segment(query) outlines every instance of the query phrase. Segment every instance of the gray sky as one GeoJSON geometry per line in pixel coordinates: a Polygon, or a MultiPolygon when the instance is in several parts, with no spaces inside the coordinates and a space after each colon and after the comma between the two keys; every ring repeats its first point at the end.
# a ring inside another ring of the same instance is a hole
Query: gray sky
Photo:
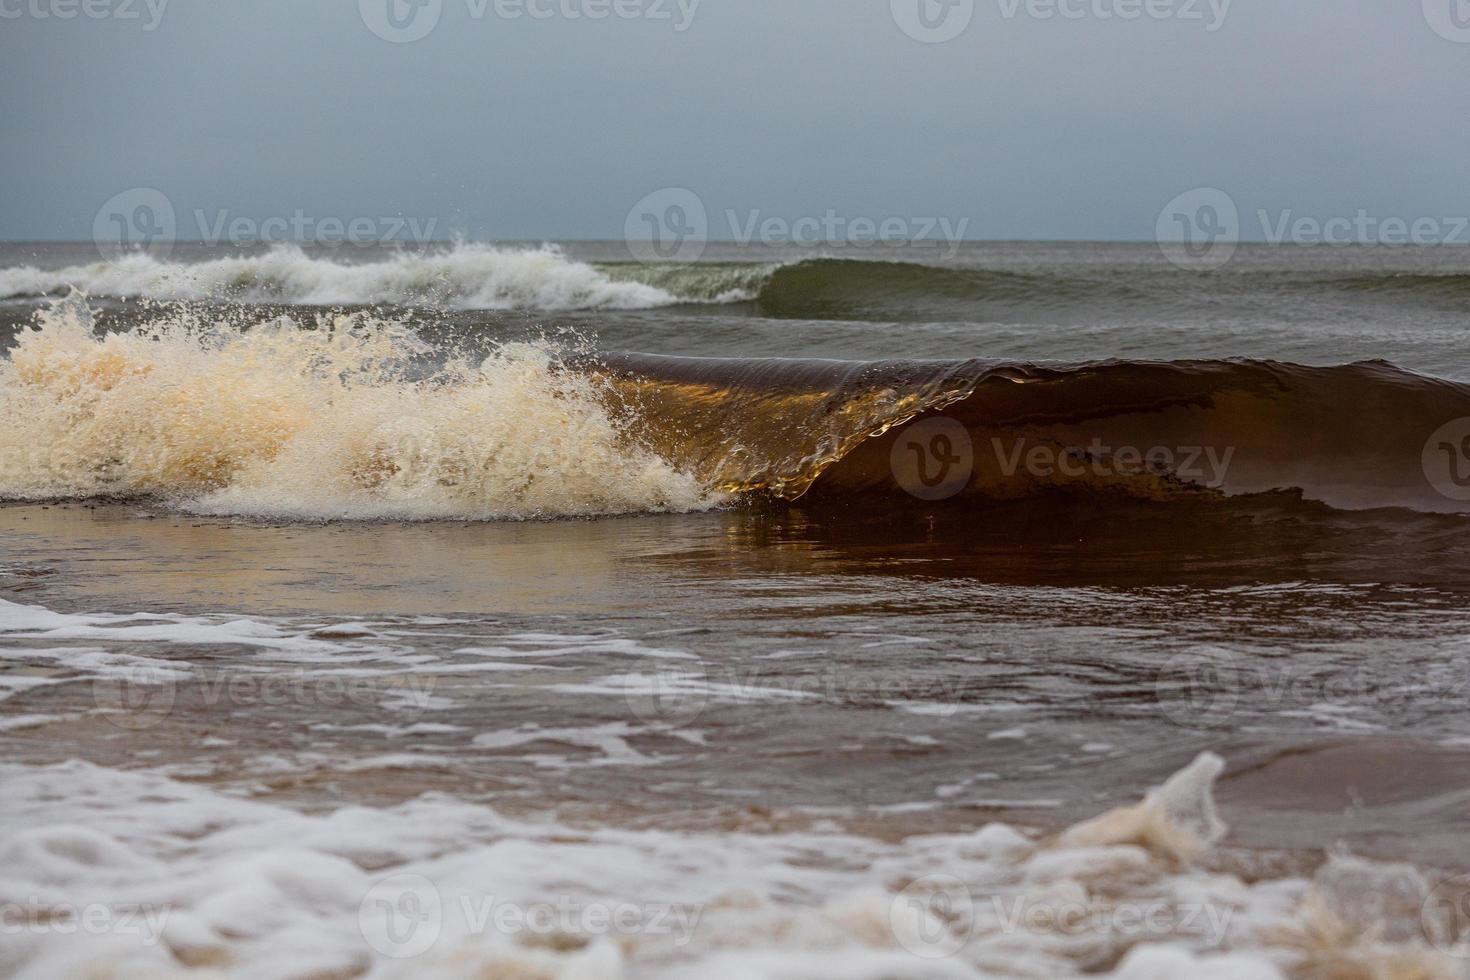
{"type": "Polygon", "coordinates": [[[919,30],[913,0],[702,0],[689,16],[676,0],[428,0],[422,9],[394,0],[399,23],[428,35],[399,44],[376,35],[368,22],[393,35],[384,0],[186,0],[119,0],[0,0],[0,239],[89,239],[101,204],[131,187],[158,188],[178,212],[179,238],[195,238],[196,212],[258,221],[300,212],[312,219],[410,217],[433,223],[437,236],[514,239],[620,238],[631,206],[659,187],[689,187],[709,208],[712,238],[728,238],[725,211],[766,216],[967,219],[970,238],[1151,239],[1160,210],[1175,195],[1203,185],[1227,189],[1245,215],[1244,238],[1259,237],[1255,212],[1441,219],[1470,213],[1470,33],[1448,18],[1455,0],[1233,0],[1224,15],[1212,0],[1059,0],[1073,16],[1045,16],[1054,0],[979,0],[966,27],[962,0],[938,30],[965,27],[954,39],[932,44],[907,36],[899,21],[919,30]]]}

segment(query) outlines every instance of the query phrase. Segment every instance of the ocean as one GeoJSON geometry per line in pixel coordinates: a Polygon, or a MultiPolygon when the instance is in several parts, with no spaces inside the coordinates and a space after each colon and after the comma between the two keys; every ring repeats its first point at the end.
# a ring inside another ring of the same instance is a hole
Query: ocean
{"type": "Polygon", "coordinates": [[[710,245],[695,264],[639,264],[613,243],[374,247],[185,245],[100,259],[93,244],[0,244],[0,975],[20,977],[931,978],[1436,978],[1470,974],[1470,522],[1470,249],[1242,246],[1222,270],[1179,269],[1153,244],[1023,243],[805,248],[710,245]]]}

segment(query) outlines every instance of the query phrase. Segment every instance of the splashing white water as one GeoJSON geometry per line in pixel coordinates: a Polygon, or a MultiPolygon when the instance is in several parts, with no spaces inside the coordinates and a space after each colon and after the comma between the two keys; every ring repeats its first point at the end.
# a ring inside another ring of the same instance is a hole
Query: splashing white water
{"type": "MultiPolygon", "coordinates": [[[[1423,937],[1423,881],[1411,870],[1336,858],[1314,879],[1255,880],[1183,866],[1135,841],[1040,845],[1011,827],[995,824],[971,833],[912,837],[894,845],[838,831],[785,833],[681,833],[657,829],[587,828],[509,818],[485,807],[431,795],[383,810],[352,805],[312,815],[146,772],[124,772],[72,761],[47,768],[0,764],[0,901],[10,912],[0,971],[19,978],[324,977],[561,980],[842,977],[901,980],[1107,977],[1111,980],[1281,980],[1299,978],[1458,980],[1465,972],[1423,937]],[[1354,917],[1351,898],[1365,890],[1401,898],[1354,917]]],[[[1180,796],[1187,789],[1173,781],[1154,798],[1180,796]]]]}
{"type": "Polygon", "coordinates": [[[717,504],[692,478],[634,442],[629,421],[614,419],[589,377],[557,368],[549,344],[506,344],[479,364],[452,362],[427,379],[409,379],[404,368],[425,346],[403,325],[363,315],[322,318],[312,330],[284,318],[239,331],[201,322],[192,314],[176,314],[123,334],[94,335],[85,305],[69,300],[40,315],[38,328],[25,331],[0,369],[0,411],[8,422],[0,434],[0,498],[156,497],[197,512],[321,519],[503,519],[693,510],[717,504]]]}
{"type": "Polygon", "coordinates": [[[691,301],[655,286],[634,280],[615,279],[591,265],[570,259],[555,245],[523,250],[468,243],[429,253],[398,252],[381,261],[353,263],[309,256],[297,245],[279,245],[261,255],[220,258],[196,263],[162,262],[145,253],[130,254],[113,261],[46,271],[28,266],[0,270],[0,298],[45,295],[74,287],[90,294],[168,300],[227,300],[309,305],[376,304],[429,304],[470,309],[531,309],[551,311],[585,309],[647,309],[691,301]]]}

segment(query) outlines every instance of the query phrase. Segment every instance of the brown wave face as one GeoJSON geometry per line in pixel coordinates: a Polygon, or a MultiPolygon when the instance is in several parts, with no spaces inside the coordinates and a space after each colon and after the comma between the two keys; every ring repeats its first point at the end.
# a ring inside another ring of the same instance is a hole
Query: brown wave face
{"type": "Polygon", "coordinates": [[[688,470],[710,488],[811,501],[1017,499],[1055,492],[1161,500],[1205,500],[1276,492],[1345,509],[1399,507],[1428,512],[1470,512],[1470,386],[1416,375],[1380,361],[1319,368],[1265,361],[1105,362],[1072,366],[1041,366],[978,360],[950,362],[705,359],[613,354],[599,360],[612,390],[650,450],[688,470]]]}

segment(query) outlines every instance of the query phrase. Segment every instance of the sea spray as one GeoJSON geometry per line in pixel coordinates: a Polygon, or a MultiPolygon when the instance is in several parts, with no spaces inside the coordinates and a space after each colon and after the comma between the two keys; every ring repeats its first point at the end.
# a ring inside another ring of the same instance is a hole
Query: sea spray
{"type": "Polygon", "coordinates": [[[15,499],[151,496],[197,512],[303,518],[496,519],[693,510],[715,503],[692,478],[642,447],[601,400],[593,378],[557,368],[554,346],[545,342],[502,345],[478,363],[450,360],[423,377],[411,369],[426,349],[407,326],[366,314],[324,316],[308,327],[286,317],[235,330],[184,311],[160,317],[129,332],[95,335],[84,304],[74,298],[41,313],[0,366],[0,407],[9,423],[0,434],[0,496],[15,499]]]}

